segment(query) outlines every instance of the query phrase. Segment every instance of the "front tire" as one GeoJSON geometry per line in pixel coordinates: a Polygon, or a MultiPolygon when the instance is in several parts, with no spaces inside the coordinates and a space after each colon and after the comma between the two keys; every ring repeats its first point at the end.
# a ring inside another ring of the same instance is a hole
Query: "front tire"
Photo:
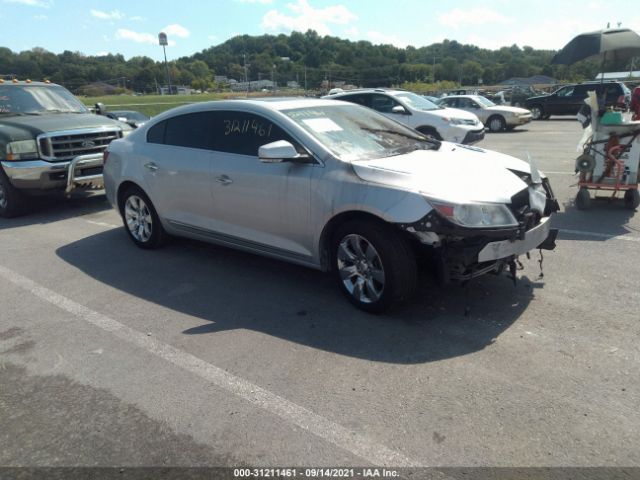
{"type": "Polygon", "coordinates": [[[0,166],[0,217],[8,218],[12,218],[23,214],[26,208],[27,200],[26,195],[11,184],[9,179],[0,166]]]}
{"type": "Polygon", "coordinates": [[[372,313],[380,313],[386,311],[394,304],[410,298],[415,291],[417,282],[417,268],[415,256],[407,242],[390,226],[380,222],[356,220],[341,225],[333,236],[331,258],[336,281],[340,289],[350,302],[360,309],[372,313]]]}
{"type": "Polygon", "coordinates": [[[580,210],[588,210],[591,205],[591,198],[589,192],[586,188],[581,188],[578,192],[575,201],[576,206],[580,210]]]}
{"type": "Polygon", "coordinates": [[[487,123],[488,123],[489,130],[494,133],[503,131],[506,127],[506,123],[504,118],[502,116],[496,115],[489,118],[487,123]]]}
{"type": "Polygon", "coordinates": [[[145,249],[152,249],[161,247],[165,242],[166,234],[155,209],[152,203],[146,194],[139,187],[131,186],[123,193],[121,203],[121,215],[123,219],[124,227],[132,241],[138,246],[145,249]]]}
{"type": "Polygon", "coordinates": [[[531,111],[533,120],[539,120],[543,119],[544,113],[542,106],[538,105],[534,105],[529,108],[530,112],[531,111]]]}
{"type": "Polygon", "coordinates": [[[426,126],[422,127],[418,127],[417,130],[424,135],[438,141],[442,141],[442,138],[435,128],[426,126]]]}

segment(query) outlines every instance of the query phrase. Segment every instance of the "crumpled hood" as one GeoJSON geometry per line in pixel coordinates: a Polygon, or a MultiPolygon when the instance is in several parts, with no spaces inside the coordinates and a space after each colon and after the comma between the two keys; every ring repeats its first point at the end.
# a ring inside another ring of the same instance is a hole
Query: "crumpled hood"
{"type": "Polygon", "coordinates": [[[528,163],[513,157],[492,151],[470,146],[442,142],[440,150],[418,150],[402,155],[366,161],[353,162],[354,172],[363,180],[421,193],[430,198],[455,203],[483,202],[492,203],[510,203],[512,196],[527,187],[526,183],[509,169],[529,173],[531,169],[528,163]]]}

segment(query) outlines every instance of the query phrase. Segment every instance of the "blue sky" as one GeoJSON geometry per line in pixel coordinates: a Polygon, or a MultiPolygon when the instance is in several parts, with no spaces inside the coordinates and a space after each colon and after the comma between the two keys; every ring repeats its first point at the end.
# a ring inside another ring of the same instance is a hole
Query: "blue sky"
{"type": "Polygon", "coordinates": [[[618,24],[640,31],[640,15],[629,0],[490,0],[452,0],[446,1],[420,0],[190,0],[186,1],[146,0],[0,0],[0,45],[18,51],[41,47],[56,53],[66,50],[79,51],[89,55],[120,53],[127,58],[142,54],[160,61],[163,52],[157,43],[157,32],[166,31],[171,42],[166,54],[170,59],[191,54],[240,34],[288,33],[293,30],[302,31],[312,28],[319,32],[353,40],[366,40],[376,43],[391,43],[398,46],[413,45],[417,47],[449,39],[493,49],[512,44],[529,45],[535,48],[559,49],[576,34],[618,24]]]}

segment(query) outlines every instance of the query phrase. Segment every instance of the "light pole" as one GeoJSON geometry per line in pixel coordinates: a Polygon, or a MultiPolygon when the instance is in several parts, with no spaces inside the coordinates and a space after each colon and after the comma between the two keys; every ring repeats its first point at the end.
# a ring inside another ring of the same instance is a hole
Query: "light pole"
{"type": "Polygon", "coordinates": [[[163,47],[164,56],[164,60],[166,73],[169,96],[172,92],[170,74],[167,61],[166,52],[166,47],[168,44],[167,36],[165,32],[160,32],[158,36],[159,41],[159,45],[163,47]]]}

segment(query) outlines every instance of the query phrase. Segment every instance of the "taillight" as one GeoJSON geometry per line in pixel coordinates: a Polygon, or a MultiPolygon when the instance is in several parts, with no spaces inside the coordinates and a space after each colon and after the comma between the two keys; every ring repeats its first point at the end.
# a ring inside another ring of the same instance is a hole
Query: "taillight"
{"type": "Polygon", "coordinates": [[[109,151],[107,150],[106,149],[103,153],[103,165],[106,165],[109,155],[109,151]]]}
{"type": "Polygon", "coordinates": [[[621,95],[618,97],[617,104],[621,106],[626,104],[626,99],[625,95],[621,95]]]}

